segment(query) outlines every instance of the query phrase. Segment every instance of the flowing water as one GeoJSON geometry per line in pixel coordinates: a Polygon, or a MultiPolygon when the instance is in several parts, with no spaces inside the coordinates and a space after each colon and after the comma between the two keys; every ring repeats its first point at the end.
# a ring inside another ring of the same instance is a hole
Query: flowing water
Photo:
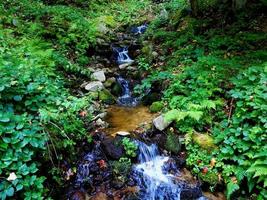
{"type": "MultiPolygon", "coordinates": [[[[180,196],[182,191],[185,189],[184,184],[178,181],[176,177],[180,176],[180,173],[173,159],[169,157],[165,156],[161,156],[156,144],[147,145],[141,142],[137,142],[139,147],[139,151],[138,160],[140,163],[135,166],[133,171],[135,179],[138,184],[140,188],[140,199],[153,200],[180,200],[181,198],[180,196]]],[[[199,187],[195,185],[195,193],[188,199],[195,199],[199,198],[203,199],[201,191],[199,187]]]]}
{"type": "Polygon", "coordinates": [[[138,105],[140,101],[140,99],[132,96],[132,95],[128,81],[120,76],[117,79],[117,81],[121,87],[122,89],[122,94],[118,99],[118,104],[121,105],[125,106],[134,107],[138,105]]]}
{"type": "Polygon", "coordinates": [[[128,48],[126,47],[121,47],[123,48],[117,47],[112,47],[112,48],[114,52],[117,55],[116,58],[117,56],[116,60],[119,65],[129,63],[131,63],[135,60],[132,60],[128,54],[128,48]]]}
{"type": "Polygon", "coordinates": [[[137,27],[135,27],[132,29],[132,33],[136,34],[134,35],[139,35],[144,33],[146,30],[148,26],[149,25],[145,24],[137,27]]]}
{"type": "MultiPolygon", "coordinates": [[[[139,188],[138,198],[141,200],[169,200],[192,199],[204,200],[199,184],[194,183],[192,187],[185,179],[181,180],[179,177],[184,176],[178,168],[174,159],[170,157],[161,155],[156,144],[148,145],[139,141],[135,141],[139,148],[138,157],[138,164],[134,165],[132,172],[134,181],[139,188]]],[[[126,131],[128,132],[137,129],[141,123],[147,123],[151,122],[155,115],[150,113],[147,107],[138,104],[142,97],[133,97],[130,89],[129,82],[120,76],[116,79],[122,89],[122,93],[117,101],[118,105],[114,106],[110,106],[106,120],[111,126],[104,131],[109,135],[113,135],[119,131],[126,131]]],[[[111,168],[107,166],[108,161],[100,146],[101,142],[100,141],[95,143],[94,147],[91,151],[84,155],[83,159],[78,163],[76,175],[74,179],[74,188],[78,189],[73,192],[81,191],[89,185],[99,186],[103,187],[103,183],[108,183],[112,178],[111,168]]],[[[128,47],[118,48],[112,47],[119,65],[131,63],[134,61],[128,56],[128,47]]],[[[142,25],[131,31],[136,35],[144,33],[148,25],[142,25]]],[[[69,198],[73,200],[78,198],[69,198]]]]}

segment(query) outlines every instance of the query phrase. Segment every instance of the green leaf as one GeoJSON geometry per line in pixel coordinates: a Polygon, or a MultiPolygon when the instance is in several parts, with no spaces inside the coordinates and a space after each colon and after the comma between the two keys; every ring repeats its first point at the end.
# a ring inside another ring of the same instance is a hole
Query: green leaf
{"type": "Polygon", "coordinates": [[[230,199],[231,195],[240,188],[238,184],[234,183],[231,181],[227,184],[227,199],[230,199]]]}
{"type": "Polygon", "coordinates": [[[10,187],[5,191],[6,195],[10,197],[14,195],[14,188],[12,187],[10,187]]]}
{"type": "Polygon", "coordinates": [[[10,119],[11,118],[7,117],[4,116],[0,118],[0,122],[2,122],[6,123],[10,121],[10,119]]]}
{"type": "Polygon", "coordinates": [[[4,90],[5,88],[5,86],[0,86],[0,92],[4,90]]]}
{"type": "Polygon", "coordinates": [[[14,100],[19,102],[20,101],[22,100],[22,96],[18,95],[17,95],[13,97],[14,100]]]}
{"type": "Polygon", "coordinates": [[[16,191],[19,191],[23,189],[23,185],[22,184],[18,184],[16,187],[16,191]]]}
{"type": "Polygon", "coordinates": [[[17,130],[19,130],[23,128],[24,126],[24,124],[23,123],[19,123],[16,127],[17,130]]]}
{"type": "Polygon", "coordinates": [[[203,114],[203,112],[201,111],[189,111],[187,112],[189,116],[197,121],[199,121],[203,114]]]}

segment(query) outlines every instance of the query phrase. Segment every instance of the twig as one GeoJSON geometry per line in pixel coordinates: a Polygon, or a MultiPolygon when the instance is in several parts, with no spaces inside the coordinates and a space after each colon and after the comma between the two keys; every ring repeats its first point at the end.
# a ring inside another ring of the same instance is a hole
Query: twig
{"type": "Polygon", "coordinates": [[[65,136],[69,141],[70,139],[65,133],[63,129],[62,129],[56,124],[50,121],[48,122],[60,130],[60,133],[64,135],[62,136],[65,136]]]}

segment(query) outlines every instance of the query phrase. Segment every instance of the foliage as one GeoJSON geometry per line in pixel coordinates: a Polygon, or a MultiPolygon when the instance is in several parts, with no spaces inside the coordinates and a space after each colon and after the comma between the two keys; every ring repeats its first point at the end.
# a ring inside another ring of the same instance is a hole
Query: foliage
{"type": "Polygon", "coordinates": [[[267,139],[266,134],[266,120],[267,108],[265,103],[266,101],[266,83],[267,79],[266,72],[266,62],[262,65],[249,67],[248,69],[242,72],[232,81],[235,86],[229,93],[235,102],[235,111],[229,120],[222,121],[220,125],[214,129],[215,138],[220,145],[220,149],[218,157],[225,162],[236,163],[238,166],[232,166],[231,175],[236,176],[239,185],[245,179],[247,179],[249,191],[252,191],[255,187],[261,191],[260,196],[265,197],[267,191],[263,188],[266,186],[266,174],[267,170],[266,159],[266,145],[267,139]]]}
{"type": "Polygon", "coordinates": [[[139,58],[138,63],[138,69],[141,71],[148,71],[150,68],[149,62],[148,64],[145,59],[146,58],[139,58]]]}
{"type": "Polygon", "coordinates": [[[132,165],[131,160],[130,158],[123,157],[118,160],[120,161],[112,161],[113,172],[118,175],[126,176],[129,172],[131,168],[132,165]]]}
{"type": "Polygon", "coordinates": [[[162,110],[164,106],[164,104],[162,102],[158,101],[157,102],[153,102],[150,107],[149,110],[150,108],[150,112],[154,112],[152,113],[157,112],[158,112],[162,110]]]}
{"type": "Polygon", "coordinates": [[[53,52],[50,44],[41,41],[37,39],[29,39],[25,37],[19,38],[14,35],[10,29],[5,30],[1,29],[0,38],[2,46],[0,60],[1,71],[0,78],[0,130],[1,135],[0,146],[1,155],[0,172],[5,179],[0,184],[2,199],[4,199],[8,196],[14,196],[25,199],[43,199],[45,190],[43,184],[46,177],[39,175],[40,165],[49,162],[50,158],[54,164],[54,158],[58,163],[63,157],[62,152],[72,155],[74,151],[74,145],[87,135],[81,119],[77,118],[78,112],[88,106],[89,98],[84,98],[78,99],[70,95],[64,87],[62,78],[55,72],[55,63],[52,56],[53,52]],[[13,181],[5,180],[11,173],[15,173],[16,177],[13,181]]]}
{"type": "Polygon", "coordinates": [[[157,49],[161,49],[164,64],[152,71],[137,89],[143,91],[147,88],[152,88],[153,83],[159,80],[157,75],[169,73],[167,89],[163,87],[164,91],[163,101],[168,103],[165,119],[169,121],[175,121],[175,127],[180,134],[186,134],[187,164],[201,179],[209,183],[212,189],[216,188],[217,184],[223,180],[227,186],[227,195],[229,199],[237,195],[241,196],[245,195],[250,196],[257,194],[258,199],[266,199],[266,159],[265,155],[266,145],[266,101],[266,46],[264,41],[267,35],[264,31],[260,29],[261,18],[255,6],[253,10],[246,10],[246,14],[236,14],[236,20],[230,24],[226,24],[215,17],[192,18],[179,11],[168,9],[169,13],[167,22],[159,23],[159,19],[153,22],[145,37],[153,41],[157,49]],[[215,143],[212,148],[204,148],[194,140],[194,132],[201,136],[208,134],[215,143]]]}
{"type": "Polygon", "coordinates": [[[122,143],[124,148],[126,152],[126,155],[133,158],[137,156],[136,152],[137,150],[137,146],[134,142],[129,139],[129,138],[126,137],[122,139],[122,143]]]}

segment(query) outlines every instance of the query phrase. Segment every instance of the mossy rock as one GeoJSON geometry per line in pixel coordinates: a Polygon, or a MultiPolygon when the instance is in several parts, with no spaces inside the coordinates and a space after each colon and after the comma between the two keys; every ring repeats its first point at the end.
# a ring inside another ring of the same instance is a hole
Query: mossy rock
{"type": "Polygon", "coordinates": [[[194,143],[198,144],[201,148],[206,149],[212,149],[216,148],[214,140],[211,136],[206,133],[200,134],[202,133],[197,133],[195,132],[192,137],[194,143]]]}
{"type": "Polygon", "coordinates": [[[93,100],[98,100],[99,96],[98,91],[92,92],[94,91],[90,92],[89,91],[89,95],[92,99],[93,100]]]}
{"type": "Polygon", "coordinates": [[[106,88],[110,88],[115,82],[116,84],[116,79],[114,77],[110,77],[112,78],[108,78],[104,83],[104,85],[106,88]]]}
{"type": "Polygon", "coordinates": [[[153,102],[151,106],[150,107],[150,112],[155,113],[161,111],[163,109],[164,105],[162,102],[158,101],[157,102],[153,102]]]}
{"type": "Polygon", "coordinates": [[[177,154],[179,153],[181,149],[181,145],[178,135],[176,135],[173,133],[169,132],[167,135],[166,143],[165,146],[166,150],[167,150],[173,153],[177,154]]]}
{"type": "Polygon", "coordinates": [[[116,84],[113,84],[111,91],[112,94],[116,96],[120,96],[122,92],[122,90],[119,84],[118,83],[114,83],[116,84]]]}
{"type": "Polygon", "coordinates": [[[115,103],[115,99],[114,97],[108,90],[104,89],[105,90],[99,91],[99,100],[100,100],[105,103],[108,104],[113,104],[115,103]]]}

